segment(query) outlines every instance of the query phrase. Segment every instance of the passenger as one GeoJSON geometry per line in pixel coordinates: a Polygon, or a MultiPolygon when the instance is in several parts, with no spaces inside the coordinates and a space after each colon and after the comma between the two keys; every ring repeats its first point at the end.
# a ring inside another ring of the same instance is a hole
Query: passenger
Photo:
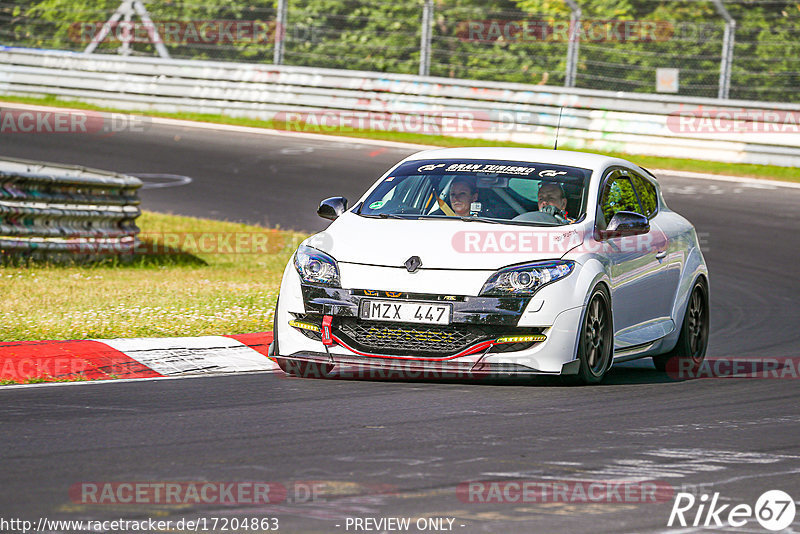
{"type": "Polygon", "coordinates": [[[440,198],[437,198],[438,208],[429,215],[439,216],[454,216],[461,217],[470,215],[471,204],[477,201],[478,197],[477,188],[471,180],[465,177],[457,177],[451,182],[448,196],[449,204],[440,198]]]}
{"type": "Polygon", "coordinates": [[[449,193],[450,205],[457,216],[469,216],[471,204],[477,201],[478,197],[477,189],[470,179],[459,177],[454,179],[450,186],[449,193]]]}

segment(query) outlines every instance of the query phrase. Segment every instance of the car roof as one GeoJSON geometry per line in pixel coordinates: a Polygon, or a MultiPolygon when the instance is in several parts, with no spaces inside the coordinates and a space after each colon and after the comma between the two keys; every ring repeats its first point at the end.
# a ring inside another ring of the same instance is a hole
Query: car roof
{"type": "Polygon", "coordinates": [[[558,150],[509,147],[461,147],[426,150],[411,155],[403,161],[431,159],[487,159],[530,162],[571,166],[594,170],[602,169],[612,164],[623,164],[628,166],[639,167],[626,160],[592,153],[558,150]]]}

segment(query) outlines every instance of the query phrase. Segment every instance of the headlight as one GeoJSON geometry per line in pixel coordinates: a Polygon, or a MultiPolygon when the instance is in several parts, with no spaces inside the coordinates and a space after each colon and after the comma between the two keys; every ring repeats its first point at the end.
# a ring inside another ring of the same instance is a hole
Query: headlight
{"type": "Polygon", "coordinates": [[[482,295],[531,295],[543,286],[549,283],[568,276],[574,269],[574,261],[560,260],[526,264],[504,268],[493,274],[484,285],[480,293],[482,295]]]}
{"type": "Polygon", "coordinates": [[[300,276],[304,282],[328,285],[329,286],[340,287],[340,280],[338,268],[335,260],[327,254],[316,249],[301,244],[294,257],[294,265],[300,276]]]}

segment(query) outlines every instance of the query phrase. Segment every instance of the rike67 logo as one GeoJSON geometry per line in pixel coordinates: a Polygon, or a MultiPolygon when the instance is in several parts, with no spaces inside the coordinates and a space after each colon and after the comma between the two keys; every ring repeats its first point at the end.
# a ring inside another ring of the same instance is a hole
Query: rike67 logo
{"type": "Polygon", "coordinates": [[[756,501],[754,507],[747,503],[731,504],[720,504],[720,492],[715,492],[710,498],[708,494],[703,494],[698,498],[690,493],[681,492],[676,495],[667,525],[668,527],[677,526],[685,527],[689,526],[698,527],[732,527],[736,528],[744,526],[754,518],[764,529],[771,531],[782,531],[791,525],[795,519],[796,509],[795,502],[786,492],[779,490],[770,490],[763,493],[756,501]]]}

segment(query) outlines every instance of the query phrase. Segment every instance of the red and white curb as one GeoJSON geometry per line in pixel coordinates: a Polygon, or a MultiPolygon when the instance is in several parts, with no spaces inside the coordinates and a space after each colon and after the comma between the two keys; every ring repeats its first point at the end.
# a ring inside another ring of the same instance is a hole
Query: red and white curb
{"type": "Polygon", "coordinates": [[[128,379],[252,372],[273,372],[279,369],[276,363],[267,356],[272,337],[271,332],[238,335],[164,338],[140,338],[74,341],[44,341],[0,342],[0,380],[17,382],[79,380],[128,379]]]}

